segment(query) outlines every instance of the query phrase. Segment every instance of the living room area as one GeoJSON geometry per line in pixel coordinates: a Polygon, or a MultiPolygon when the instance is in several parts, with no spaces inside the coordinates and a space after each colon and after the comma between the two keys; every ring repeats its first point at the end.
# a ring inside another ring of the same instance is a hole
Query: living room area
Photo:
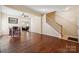
{"type": "Polygon", "coordinates": [[[78,38],[79,36],[78,31],[78,27],[79,25],[77,24],[78,16],[79,12],[77,8],[75,12],[75,10],[73,9],[79,7],[77,6],[53,6],[51,5],[47,6],[41,5],[43,6],[37,5],[38,6],[27,5],[29,6],[25,5],[0,5],[0,52],[3,53],[30,53],[35,52],[33,53],[41,52],[45,52],[43,53],[50,52],[79,52],[79,42],[78,38]]]}

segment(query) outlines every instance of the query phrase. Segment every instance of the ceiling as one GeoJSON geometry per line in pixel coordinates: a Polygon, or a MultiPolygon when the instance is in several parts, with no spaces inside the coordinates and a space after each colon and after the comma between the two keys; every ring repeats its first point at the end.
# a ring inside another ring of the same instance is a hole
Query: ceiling
{"type": "Polygon", "coordinates": [[[55,11],[63,11],[65,9],[69,9],[67,8],[71,6],[65,5],[26,5],[26,7],[28,7],[33,10],[41,13],[47,13],[55,11]]]}

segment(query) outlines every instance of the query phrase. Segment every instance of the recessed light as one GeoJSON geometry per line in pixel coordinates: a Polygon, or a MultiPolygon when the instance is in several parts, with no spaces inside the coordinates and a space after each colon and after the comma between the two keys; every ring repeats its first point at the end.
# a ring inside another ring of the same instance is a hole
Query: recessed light
{"type": "Polygon", "coordinates": [[[63,10],[66,11],[67,11],[71,8],[69,7],[67,7],[63,10]]]}

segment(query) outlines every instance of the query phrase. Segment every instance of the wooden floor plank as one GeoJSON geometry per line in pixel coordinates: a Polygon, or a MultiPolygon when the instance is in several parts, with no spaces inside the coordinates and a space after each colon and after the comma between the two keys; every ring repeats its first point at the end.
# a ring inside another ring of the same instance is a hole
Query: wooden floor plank
{"type": "Polygon", "coordinates": [[[53,53],[51,52],[58,53],[65,53],[69,52],[70,54],[70,52],[77,53],[79,52],[79,44],[74,42],[71,42],[66,40],[60,39],[56,37],[45,35],[36,33],[28,32],[22,32],[22,33],[21,37],[13,38],[11,38],[11,37],[7,35],[8,36],[4,36],[0,37],[0,52],[3,53],[53,53]]]}

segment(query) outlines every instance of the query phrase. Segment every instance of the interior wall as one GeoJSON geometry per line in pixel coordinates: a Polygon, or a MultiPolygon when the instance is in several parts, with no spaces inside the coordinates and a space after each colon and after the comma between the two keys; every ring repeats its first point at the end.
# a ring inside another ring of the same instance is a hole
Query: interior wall
{"type": "Polygon", "coordinates": [[[41,16],[36,16],[32,15],[31,18],[32,16],[31,21],[31,32],[40,33],[41,35],[41,16]]]}
{"type": "MultiPolygon", "coordinates": [[[[1,30],[1,26],[2,18],[1,20],[2,16],[2,14],[1,11],[0,13],[0,36],[2,31],[1,30]]],[[[2,9],[0,5],[0,11],[3,10],[2,9]]]]}
{"type": "Polygon", "coordinates": [[[20,27],[21,22],[20,24],[21,20],[20,21],[19,17],[13,15],[2,13],[2,26],[1,24],[2,28],[1,26],[2,30],[2,34],[9,34],[9,28],[11,28],[13,26],[19,26],[20,27]],[[8,17],[18,18],[18,24],[12,24],[8,23],[8,17]]]}
{"type": "Polygon", "coordinates": [[[0,36],[1,34],[1,25],[2,19],[1,21],[2,14],[0,12],[0,36]]]}
{"type": "Polygon", "coordinates": [[[71,8],[70,10],[60,12],[56,12],[56,22],[62,25],[66,32],[63,34],[65,35],[73,37],[77,37],[77,25],[76,21],[77,23],[76,13],[74,9],[75,8],[71,8]]]}
{"type": "Polygon", "coordinates": [[[41,33],[41,16],[36,15],[38,16],[28,13],[30,14],[26,13],[29,17],[30,18],[25,18],[21,17],[20,13],[23,13],[15,10],[16,9],[6,8],[1,8],[5,11],[2,11],[3,15],[2,13],[2,23],[1,27],[2,25],[2,30],[3,34],[8,34],[9,32],[9,27],[13,26],[17,26],[21,27],[25,25],[27,25],[22,23],[26,21],[26,20],[30,21],[30,26],[31,24],[30,28],[31,26],[31,32],[40,33],[41,33]],[[9,24],[8,21],[8,17],[11,17],[18,18],[18,22],[20,23],[17,24],[9,24]],[[8,11],[9,11],[9,12],[8,13],[8,11]],[[20,15],[20,16],[19,17],[19,15],[20,15]]]}
{"type": "Polygon", "coordinates": [[[61,37],[61,34],[59,33],[52,27],[48,24],[46,22],[46,15],[44,14],[42,18],[42,33],[46,35],[54,36],[57,37],[61,37]]]}
{"type": "Polygon", "coordinates": [[[77,29],[78,39],[78,43],[79,41],[79,14],[77,17],[77,29]]]}
{"type": "Polygon", "coordinates": [[[79,41],[79,7],[78,5],[75,9],[77,13],[76,12],[77,18],[77,29],[78,39],[78,43],[79,41]]]}

